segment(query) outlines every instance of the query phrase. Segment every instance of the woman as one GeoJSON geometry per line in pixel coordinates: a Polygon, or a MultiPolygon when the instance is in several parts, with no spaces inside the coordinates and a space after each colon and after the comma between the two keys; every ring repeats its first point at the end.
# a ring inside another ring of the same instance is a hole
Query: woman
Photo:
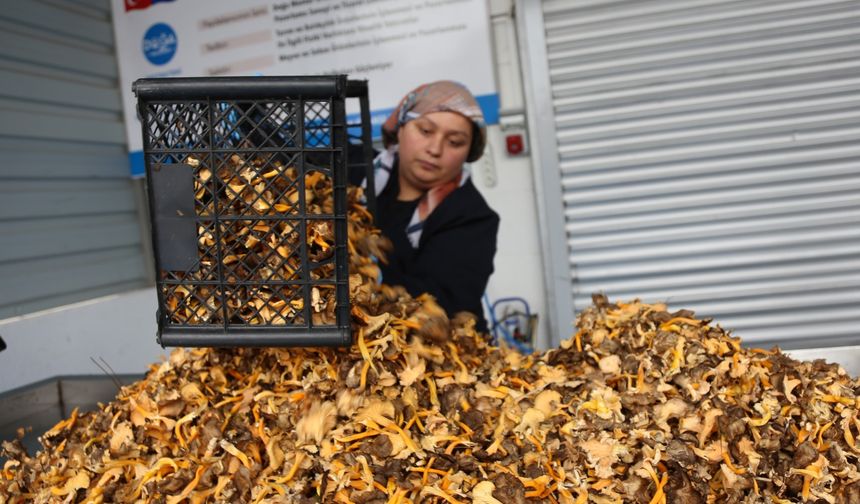
{"type": "Polygon", "coordinates": [[[384,283],[404,286],[413,297],[426,292],[432,294],[450,316],[466,310],[476,316],[478,330],[487,332],[481,300],[493,267],[499,218],[476,189],[463,165],[481,158],[486,142],[486,127],[482,112],[473,95],[462,85],[448,80],[421,85],[406,96],[382,126],[383,142],[386,149],[374,161],[377,196],[377,223],[383,234],[393,242],[393,250],[381,266],[384,283]]]}

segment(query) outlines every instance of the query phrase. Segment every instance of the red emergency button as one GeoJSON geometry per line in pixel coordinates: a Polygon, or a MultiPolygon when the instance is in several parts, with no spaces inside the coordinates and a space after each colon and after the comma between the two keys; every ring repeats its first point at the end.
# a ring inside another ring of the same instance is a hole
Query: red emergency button
{"type": "Polygon", "coordinates": [[[518,155],[524,151],[524,140],[522,134],[510,134],[505,137],[507,153],[510,155],[518,155]]]}

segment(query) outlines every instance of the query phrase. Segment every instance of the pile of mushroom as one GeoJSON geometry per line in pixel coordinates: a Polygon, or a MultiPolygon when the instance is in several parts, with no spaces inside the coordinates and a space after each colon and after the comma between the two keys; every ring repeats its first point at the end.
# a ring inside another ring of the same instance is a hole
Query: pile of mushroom
{"type": "Polygon", "coordinates": [[[97,412],[74,413],[41,436],[42,450],[30,456],[18,440],[2,443],[6,462],[0,473],[0,503],[39,502],[100,502],[439,503],[641,503],[772,502],[860,503],[858,382],[834,364],[794,361],[776,350],[746,349],[726,331],[685,311],[670,313],[663,304],[612,303],[600,295],[578,318],[575,334],[553,350],[527,355],[489,345],[468,315],[449,319],[429,295],[413,299],[403,289],[376,284],[377,267],[370,255],[383,256],[383,242],[360,203],[360,189],[350,189],[350,292],[355,343],[349,349],[178,349],[97,412]]]}
{"type": "MultiPolygon", "coordinates": [[[[194,175],[194,197],[197,222],[198,260],[190,271],[162,271],[162,293],[170,323],[192,325],[229,323],[255,325],[304,325],[305,301],[302,290],[302,274],[306,268],[309,280],[326,282],[312,287],[312,323],[316,325],[335,325],[334,261],[335,239],[333,226],[334,202],[331,179],[321,170],[307,169],[303,177],[299,177],[297,167],[285,165],[275,154],[260,154],[249,160],[235,154],[226,158],[214,170],[192,155],[184,159],[194,175]],[[218,287],[222,279],[225,286],[223,294],[218,287]]],[[[354,206],[356,212],[366,212],[361,206],[354,206]]]]}

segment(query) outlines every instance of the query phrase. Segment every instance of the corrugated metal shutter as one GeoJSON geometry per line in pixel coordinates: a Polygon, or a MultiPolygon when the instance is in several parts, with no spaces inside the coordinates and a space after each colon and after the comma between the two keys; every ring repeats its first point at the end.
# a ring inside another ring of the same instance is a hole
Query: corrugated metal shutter
{"type": "Polygon", "coordinates": [[[130,180],[108,0],[72,1],[13,2],[0,13],[0,319],[145,285],[148,281],[139,216],[141,183],[130,180]]]}
{"type": "Polygon", "coordinates": [[[672,308],[694,308],[700,316],[712,317],[750,342],[779,342],[788,346],[820,345],[860,338],[860,1],[794,0],[749,0],[597,1],[544,1],[543,14],[576,310],[589,305],[591,292],[605,291],[610,297],[669,301],[672,308]]]}

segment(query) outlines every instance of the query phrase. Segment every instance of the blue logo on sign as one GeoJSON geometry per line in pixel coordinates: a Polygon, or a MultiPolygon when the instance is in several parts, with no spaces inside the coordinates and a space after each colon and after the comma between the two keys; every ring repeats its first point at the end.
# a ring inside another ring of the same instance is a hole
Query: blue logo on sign
{"type": "Polygon", "coordinates": [[[172,59],[176,52],[177,46],[177,36],[173,29],[168,25],[164,23],[157,23],[150,27],[144,35],[142,48],[145,56],[149,62],[155,65],[163,65],[167,63],[172,59]]]}

